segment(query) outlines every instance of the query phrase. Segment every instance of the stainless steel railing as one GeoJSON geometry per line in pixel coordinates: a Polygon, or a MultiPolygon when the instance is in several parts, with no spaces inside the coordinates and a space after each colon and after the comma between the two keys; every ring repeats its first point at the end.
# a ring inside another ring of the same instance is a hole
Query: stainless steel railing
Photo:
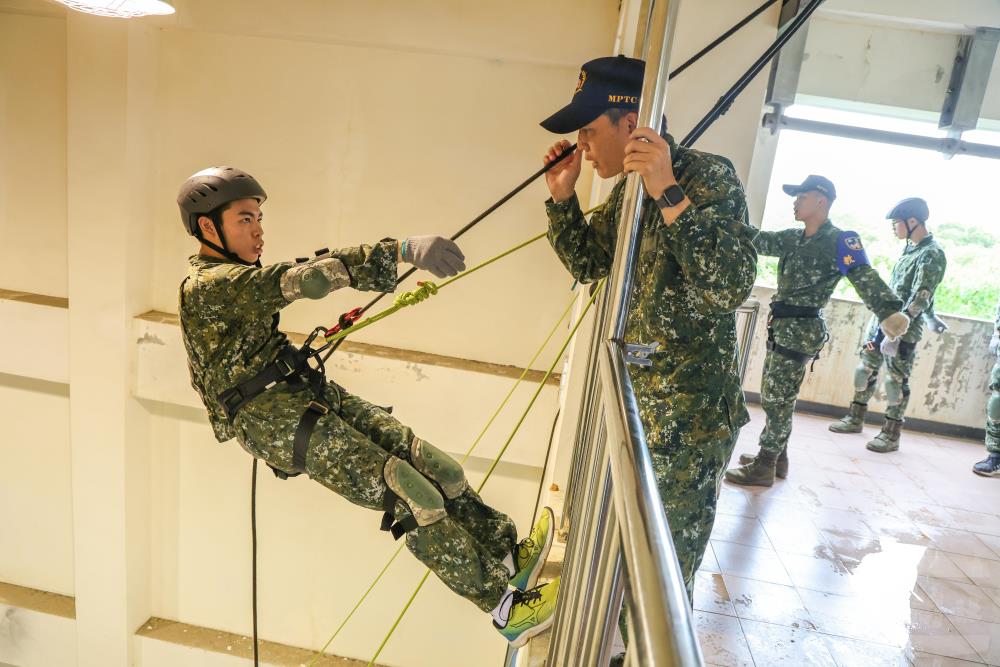
{"type": "MultiPolygon", "coordinates": [[[[562,574],[559,606],[550,641],[546,667],[607,666],[623,600],[628,610],[628,665],[697,667],[703,664],[687,594],[656,483],[634,393],[627,368],[624,334],[638,249],[638,232],[643,196],[641,179],[631,174],[625,186],[615,259],[599,308],[586,371],[586,381],[564,511],[570,528],[562,574]]],[[[648,0],[643,56],[647,64],[638,120],[639,126],[657,127],[664,112],[669,53],[679,0],[648,0]]],[[[746,372],[749,345],[760,304],[751,300],[739,310],[737,322],[740,349],[738,358],[740,377],[746,372]]]]}

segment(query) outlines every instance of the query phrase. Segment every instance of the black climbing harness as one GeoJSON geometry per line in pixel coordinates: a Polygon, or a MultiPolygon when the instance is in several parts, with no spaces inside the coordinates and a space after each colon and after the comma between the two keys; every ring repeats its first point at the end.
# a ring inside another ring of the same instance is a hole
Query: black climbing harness
{"type": "Polygon", "coordinates": [[[771,304],[771,310],[767,322],[767,329],[768,337],[766,346],[768,350],[804,365],[812,362],[813,366],[820,355],[820,350],[811,355],[779,344],[775,339],[772,323],[774,319],[821,319],[821,308],[815,307],[797,306],[778,301],[771,304]]]}
{"type": "Polygon", "coordinates": [[[322,333],[326,332],[325,328],[317,326],[300,349],[289,343],[279,351],[276,358],[253,377],[222,392],[218,398],[231,424],[240,410],[257,397],[283,383],[295,392],[307,389],[312,392],[312,397],[301,417],[296,428],[293,443],[292,471],[286,471],[267,464],[279,479],[287,479],[305,473],[309,441],[319,419],[329,413],[332,408],[325,399],[324,388],[327,384],[325,369],[317,351],[310,344],[322,333]],[[317,358],[317,366],[313,367],[309,361],[317,358]]]}

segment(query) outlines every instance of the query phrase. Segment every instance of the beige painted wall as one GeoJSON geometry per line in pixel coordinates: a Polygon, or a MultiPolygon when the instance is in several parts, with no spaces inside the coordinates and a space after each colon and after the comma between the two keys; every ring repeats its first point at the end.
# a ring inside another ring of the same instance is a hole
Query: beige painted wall
{"type": "Polygon", "coordinates": [[[0,422],[4,423],[0,437],[0,542],[0,581],[67,595],[74,594],[73,551],[73,533],[69,438],[68,389],[67,385],[8,374],[0,370],[0,422]]]}
{"type": "Polygon", "coordinates": [[[66,242],[66,30],[63,18],[6,13],[0,3],[0,239],[0,287],[65,297],[67,293],[66,242]]]}

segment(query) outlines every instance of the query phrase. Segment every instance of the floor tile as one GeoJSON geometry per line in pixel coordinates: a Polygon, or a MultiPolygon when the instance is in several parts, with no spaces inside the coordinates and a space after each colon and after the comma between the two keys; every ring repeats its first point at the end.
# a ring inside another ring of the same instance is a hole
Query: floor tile
{"type": "Polygon", "coordinates": [[[838,667],[910,667],[912,663],[907,654],[906,649],[839,637],[825,636],[826,644],[838,667]]]}
{"type": "Polygon", "coordinates": [[[1000,561],[970,556],[951,554],[950,558],[974,583],[980,586],[992,588],[1000,588],[1000,561]]]}
{"type": "Polygon", "coordinates": [[[736,615],[726,584],[721,574],[710,573],[699,571],[696,575],[693,606],[696,611],[708,612],[732,616],[736,615]]]}
{"type": "Polygon", "coordinates": [[[831,552],[827,552],[820,557],[795,554],[779,553],[779,557],[793,583],[797,588],[814,590],[822,592],[849,595],[854,592],[849,571],[839,559],[831,552]]]}
{"type": "Polygon", "coordinates": [[[917,609],[927,611],[939,611],[936,605],[919,583],[915,583],[910,595],[910,605],[911,609],[917,609]]]}
{"type": "Polygon", "coordinates": [[[949,555],[944,552],[933,549],[927,549],[924,553],[922,558],[918,566],[918,575],[965,582],[971,582],[971,580],[949,555]]]}
{"type": "Polygon", "coordinates": [[[837,667],[823,635],[798,628],[793,628],[747,620],[741,621],[753,660],[758,665],[800,667],[837,667]]]}
{"type": "Polygon", "coordinates": [[[1000,608],[990,596],[982,589],[977,586],[954,581],[920,577],[919,584],[942,613],[996,623],[1000,623],[1000,608]]]}
{"type": "Polygon", "coordinates": [[[721,569],[715,556],[711,542],[706,547],[706,549],[700,566],[699,571],[711,573],[721,573],[721,569]]]}
{"type": "Polygon", "coordinates": [[[718,515],[729,515],[749,517],[757,517],[756,511],[750,503],[747,497],[741,490],[735,489],[729,486],[724,486],[718,500],[717,511],[718,515]]]}
{"type": "Polygon", "coordinates": [[[992,623],[949,615],[949,619],[962,635],[972,646],[983,660],[992,665],[1000,664],[1000,624],[992,623]]]}
{"type": "Polygon", "coordinates": [[[712,664],[724,665],[728,667],[755,667],[747,642],[742,629],[740,620],[735,617],[703,612],[695,612],[695,624],[705,661],[712,664]]]}
{"type": "Polygon", "coordinates": [[[918,525],[921,531],[930,538],[937,549],[953,554],[972,556],[989,559],[996,559],[996,554],[973,533],[947,528],[928,526],[922,526],[918,525]]]}
{"type": "Polygon", "coordinates": [[[726,542],[712,541],[713,548],[723,574],[781,584],[788,585],[792,583],[781,561],[773,550],[767,550],[726,542]]]}
{"type": "Polygon", "coordinates": [[[809,617],[808,613],[795,588],[772,583],[724,575],[726,588],[736,614],[740,618],[810,630],[815,629],[809,617]]]}
{"type": "Polygon", "coordinates": [[[977,537],[996,554],[997,558],[1000,558],[1000,537],[992,535],[977,533],[977,537]]]}
{"type": "Polygon", "coordinates": [[[913,610],[909,630],[909,640],[913,650],[942,656],[974,661],[979,660],[979,655],[945,615],[939,613],[913,610]]]}
{"type": "Polygon", "coordinates": [[[825,634],[893,646],[899,648],[906,647],[908,640],[908,627],[912,613],[907,599],[875,601],[856,596],[843,596],[809,590],[799,590],[800,597],[803,601],[817,630],[825,634]]]}
{"type": "Polygon", "coordinates": [[[760,522],[755,518],[724,515],[717,515],[710,539],[763,548],[771,549],[771,544],[760,522]]]}
{"type": "Polygon", "coordinates": [[[914,667],[980,667],[986,663],[962,660],[918,652],[915,652],[913,663],[914,667]]]}

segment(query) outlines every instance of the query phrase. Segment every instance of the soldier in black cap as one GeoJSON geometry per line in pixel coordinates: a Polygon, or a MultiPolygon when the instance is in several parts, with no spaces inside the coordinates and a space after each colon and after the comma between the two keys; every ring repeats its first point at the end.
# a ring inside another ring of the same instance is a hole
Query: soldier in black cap
{"type": "Polygon", "coordinates": [[[808,365],[816,359],[829,336],[822,313],[840,279],[846,277],[860,294],[866,306],[876,314],[875,324],[890,339],[895,339],[907,330],[911,320],[899,311],[903,304],[869,264],[859,236],[853,231],[842,231],[829,220],[830,208],[837,195],[833,182],[821,176],[810,175],[802,183],[783,186],[784,193],[794,197],[794,218],[804,224],[804,229],[788,229],[775,232],[761,231],[755,239],[756,250],[762,255],[779,257],[777,290],[772,300],[768,322],[768,339],[760,395],[767,421],[760,437],[758,455],[741,455],[740,466],[726,472],[727,481],[743,485],[772,486],[775,476],[783,478],[789,473],[787,447],[795,404],[808,365]]]}
{"type": "Polygon", "coordinates": [[[894,267],[890,286],[903,301],[905,310],[911,319],[910,327],[901,338],[891,341],[882,336],[877,326],[869,324],[867,339],[860,351],[861,359],[854,376],[855,393],[847,415],[829,426],[829,430],[836,433],[862,433],[867,404],[876,389],[878,373],[884,361],[888,372],[884,385],[887,405],[884,423],[880,433],[866,445],[867,449],[881,454],[899,450],[900,433],[910,394],[909,379],[915,360],[915,348],[923,333],[924,315],[933,312],[933,294],[943,278],[947,263],[944,251],[927,229],[929,207],[924,199],[908,198],[897,203],[886,215],[886,219],[891,220],[895,237],[906,242],[903,254],[894,267]]]}
{"type": "MultiPolygon", "coordinates": [[[[551,197],[546,203],[550,242],[569,272],[583,283],[606,277],[612,264],[625,180],[619,179],[606,202],[587,221],[574,191],[584,157],[592,163],[599,177],[609,178],[633,171],[641,176],[646,194],[643,204],[640,252],[625,340],[637,343],[661,343],[649,367],[630,368],[654,470],[679,561],[689,594],[711,532],[722,473],[731,455],[739,430],[749,420],[737,372],[735,312],[749,295],[756,275],[756,259],[743,188],[730,162],[722,157],[681,147],[664,130],[636,127],[644,69],[644,62],[622,56],[596,59],[583,65],[571,102],[540,124],[556,134],[578,132],[578,149],[546,174],[551,197]]],[[[545,157],[546,164],[570,146],[567,140],[552,145],[545,157]]]]}

